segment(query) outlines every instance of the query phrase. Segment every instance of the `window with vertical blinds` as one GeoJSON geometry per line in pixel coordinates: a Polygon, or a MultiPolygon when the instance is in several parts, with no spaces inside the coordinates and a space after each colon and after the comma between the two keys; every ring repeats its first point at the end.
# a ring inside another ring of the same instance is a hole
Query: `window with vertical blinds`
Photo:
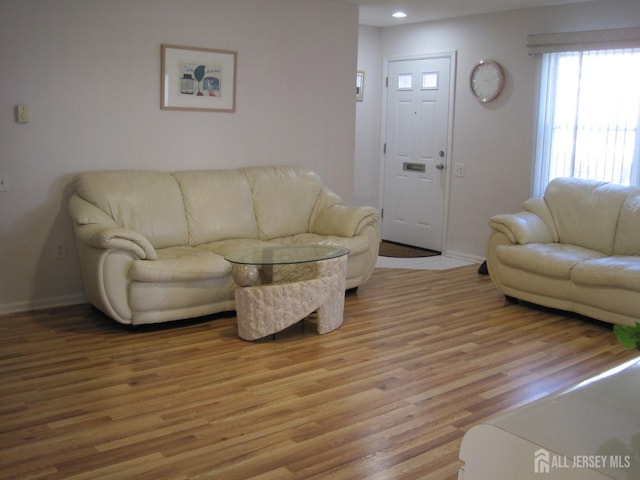
{"type": "Polygon", "coordinates": [[[571,51],[572,45],[565,45],[560,47],[546,48],[553,51],[542,52],[542,61],[536,157],[534,181],[534,194],[541,194],[551,179],[558,177],[574,177],[607,181],[628,185],[640,185],[640,48],[596,49],[571,51]]]}

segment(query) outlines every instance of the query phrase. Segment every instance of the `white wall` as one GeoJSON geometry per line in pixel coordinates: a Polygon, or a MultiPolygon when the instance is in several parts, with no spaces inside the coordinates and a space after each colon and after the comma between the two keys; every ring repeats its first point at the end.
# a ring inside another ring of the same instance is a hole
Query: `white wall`
{"type": "MultiPolygon", "coordinates": [[[[488,219],[492,214],[518,211],[522,202],[530,195],[531,174],[534,146],[538,65],[539,59],[527,55],[526,38],[529,34],[638,26],[640,21],[640,3],[636,0],[606,0],[579,4],[523,10],[378,29],[377,37],[367,28],[361,28],[359,49],[371,57],[371,50],[379,48],[379,57],[458,51],[454,118],[453,149],[449,157],[450,164],[463,162],[466,166],[465,178],[451,176],[448,236],[445,240],[445,252],[455,256],[478,260],[483,259],[489,234],[488,219]],[[473,98],[468,87],[470,70],[479,59],[493,59],[502,64],[506,74],[506,85],[501,97],[488,104],[481,104],[473,98]]],[[[361,151],[380,130],[373,119],[358,108],[356,151],[361,151]],[[366,123],[369,129],[366,133],[359,128],[366,123]]],[[[360,191],[358,183],[365,177],[367,186],[375,182],[370,176],[379,177],[379,149],[378,154],[359,161],[356,165],[356,191],[360,191]]],[[[381,66],[376,80],[374,72],[367,72],[367,81],[382,83],[381,66]]],[[[379,197],[374,204],[381,206],[379,197]]]]}
{"type": "Polygon", "coordinates": [[[381,79],[383,60],[381,54],[382,45],[381,40],[381,31],[378,27],[360,26],[359,33],[359,43],[357,64],[359,69],[365,72],[365,80],[363,100],[357,102],[356,109],[356,131],[355,170],[357,174],[354,187],[354,201],[360,205],[378,206],[379,171],[378,167],[380,147],[381,109],[381,99],[383,92],[381,79]]]}
{"type": "Polygon", "coordinates": [[[327,185],[348,201],[352,200],[355,138],[354,73],[357,59],[358,13],[355,6],[331,0],[0,0],[0,172],[9,173],[11,191],[0,193],[0,313],[82,300],[82,290],[71,227],[66,210],[72,173],[84,170],[126,168],[170,170],[174,169],[219,168],[264,164],[298,164],[318,171],[327,185]],[[238,51],[237,113],[160,111],[160,47],[162,43],[234,50],[238,51]],[[15,123],[13,109],[19,103],[29,104],[32,119],[26,124],[15,123]],[[55,245],[66,245],[66,258],[55,258],[55,245]]]}

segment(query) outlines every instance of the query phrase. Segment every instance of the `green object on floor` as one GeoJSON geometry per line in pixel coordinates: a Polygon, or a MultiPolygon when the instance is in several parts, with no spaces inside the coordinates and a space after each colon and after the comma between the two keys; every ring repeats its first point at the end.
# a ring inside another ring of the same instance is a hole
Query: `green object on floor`
{"type": "Polygon", "coordinates": [[[636,323],[636,326],[620,325],[614,325],[613,329],[616,336],[621,345],[628,349],[635,348],[640,349],[640,323],[636,323]]]}

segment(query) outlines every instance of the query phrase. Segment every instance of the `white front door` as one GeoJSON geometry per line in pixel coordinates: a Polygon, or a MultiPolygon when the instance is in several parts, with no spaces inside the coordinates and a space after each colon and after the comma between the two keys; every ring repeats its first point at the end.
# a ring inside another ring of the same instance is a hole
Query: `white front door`
{"type": "Polygon", "coordinates": [[[383,184],[383,204],[382,237],[387,240],[442,252],[448,142],[451,68],[451,56],[433,58],[389,61],[388,70],[385,146],[383,184]]]}

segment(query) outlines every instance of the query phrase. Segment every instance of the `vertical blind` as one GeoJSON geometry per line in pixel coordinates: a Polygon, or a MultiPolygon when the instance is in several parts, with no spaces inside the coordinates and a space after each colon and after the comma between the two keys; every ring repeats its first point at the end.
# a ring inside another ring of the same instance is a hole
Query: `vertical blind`
{"type": "Polygon", "coordinates": [[[578,48],[576,42],[570,47],[566,43],[550,52],[543,53],[542,61],[538,129],[534,183],[534,194],[541,194],[550,180],[561,176],[594,179],[630,185],[640,185],[640,48],[629,48],[564,51],[568,48],[578,48]]]}

